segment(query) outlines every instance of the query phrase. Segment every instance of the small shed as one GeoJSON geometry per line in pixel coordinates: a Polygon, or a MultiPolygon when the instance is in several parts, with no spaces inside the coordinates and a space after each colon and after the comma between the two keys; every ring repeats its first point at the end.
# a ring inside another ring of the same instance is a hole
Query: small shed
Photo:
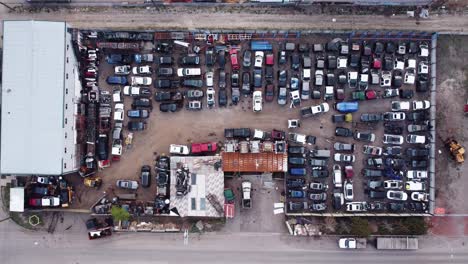
{"type": "Polygon", "coordinates": [[[9,211],[12,212],[24,212],[24,206],[25,202],[24,197],[24,189],[25,188],[21,187],[10,188],[10,198],[9,211]]]}

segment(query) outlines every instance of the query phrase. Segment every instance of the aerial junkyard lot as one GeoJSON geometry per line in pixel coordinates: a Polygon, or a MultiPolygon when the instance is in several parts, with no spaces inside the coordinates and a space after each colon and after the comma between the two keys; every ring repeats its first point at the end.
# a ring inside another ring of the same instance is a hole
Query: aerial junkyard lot
{"type": "MultiPolygon", "coordinates": [[[[218,142],[218,149],[223,149],[225,128],[250,128],[250,136],[236,138],[238,145],[248,140],[249,152],[257,152],[253,146],[258,140],[263,147],[267,142],[282,141],[281,136],[272,140],[268,134],[274,129],[283,131],[289,147],[288,169],[284,183],[276,182],[286,197],[286,209],[288,213],[358,212],[381,213],[427,213],[428,186],[429,114],[430,34],[413,41],[404,37],[375,39],[323,34],[300,36],[291,33],[287,36],[253,34],[251,40],[231,40],[235,36],[245,39],[246,34],[236,34],[217,41],[209,36],[202,40],[186,39],[176,43],[165,33],[143,33],[138,41],[126,40],[124,35],[100,32],[96,35],[83,31],[86,43],[126,43],[132,50],[111,49],[104,45],[96,54],[99,65],[88,67],[89,61],[82,65],[83,74],[90,79],[83,83],[92,87],[95,77],[101,91],[107,91],[111,99],[111,125],[106,131],[108,139],[103,140],[102,160],[112,159],[112,133],[116,123],[123,119],[122,156],[97,174],[103,181],[102,191],[115,194],[136,193],[138,200],[153,201],[157,191],[156,184],[130,191],[114,187],[118,179],[140,181],[140,170],[143,165],[153,166],[158,155],[169,154],[169,144],[183,145],[198,142],[218,142]],[[143,131],[133,131],[132,145],[124,146],[129,133],[128,120],[142,127],[143,131]],[[136,54],[152,54],[152,61],[136,63],[136,54]],[[152,107],[135,107],[137,98],[148,98],[152,107]],[[204,97],[188,100],[187,90],[201,91],[204,97]],[[299,119],[300,127],[289,127],[288,120],[299,119]],[[202,109],[186,109],[198,105],[193,101],[199,101],[202,109]],[[362,154],[365,147],[370,152],[375,151],[375,155],[362,154]],[[413,139],[421,143],[413,142],[409,134],[422,136],[413,139]],[[413,172],[422,179],[410,179],[413,172]],[[186,87],[190,83],[196,86],[201,82],[202,87],[186,87]],[[412,129],[423,129],[409,133],[407,128],[412,129]],[[146,118],[135,118],[128,115],[142,116],[146,118]]],[[[102,192],[78,185],[76,192],[80,207],[88,208],[102,196],[102,192]]],[[[89,51],[83,52],[85,62],[90,55],[89,51]]]]}

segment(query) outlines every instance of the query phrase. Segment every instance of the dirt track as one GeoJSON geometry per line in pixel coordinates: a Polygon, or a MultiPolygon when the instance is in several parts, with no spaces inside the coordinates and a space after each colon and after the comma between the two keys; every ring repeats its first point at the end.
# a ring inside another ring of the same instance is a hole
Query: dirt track
{"type": "Polygon", "coordinates": [[[262,9],[245,12],[237,10],[210,8],[196,8],[174,7],[158,9],[93,9],[79,8],[67,10],[33,13],[28,12],[16,13],[9,13],[5,7],[0,6],[0,13],[3,20],[33,19],[40,20],[67,21],[74,27],[87,28],[115,28],[150,29],[225,29],[265,29],[288,30],[296,29],[319,30],[373,30],[377,29],[396,30],[443,31],[462,32],[468,28],[468,17],[461,15],[435,15],[421,21],[418,25],[415,20],[402,15],[398,15],[389,17],[360,15],[356,16],[348,15],[339,15],[335,16],[315,14],[309,15],[292,10],[276,9],[262,9]]]}

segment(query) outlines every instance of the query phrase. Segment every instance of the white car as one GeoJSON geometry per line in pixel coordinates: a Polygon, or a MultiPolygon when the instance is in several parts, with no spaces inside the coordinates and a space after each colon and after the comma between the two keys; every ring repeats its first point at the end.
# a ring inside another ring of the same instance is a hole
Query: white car
{"type": "Polygon", "coordinates": [[[49,184],[50,182],[48,177],[38,176],[36,180],[38,182],[36,183],[45,184],[49,184]]]}
{"type": "Polygon", "coordinates": [[[344,185],[344,197],[346,201],[352,201],[354,196],[353,195],[353,185],[351,181],[346,181],[344,185]]]}
{"type": "Polygon", "coordinates": [[[207,98],[207,103],[208,107],[213,107],[215,104],[215,91],[212,87],[208,87],[206,92],[207,98]]]}
{"type": "Polygon", "coordinates": [[[425,144],[426,142],[426,137],[421,135],[409,134],[406,139],[407,143],[418,144],[425,144]]]}
{"type": "Polygon", "coordinates": [[[420,49],[419,56],[420,57],[428,57],[429,55],[429,48],[427,43],[421,43],[419,46],[419,51],[420,49]]]}
{"type": "Polygon", "coordinates": [[[356,88],[358,83],[358,72],[348,72],[348,84],[349,88],[356,88]]]}
{"type": "Polygon", "coordinates": [[[388,134],[384,134],[383,141],[384,145],[385,144],[402,145],[404,141],[404,140],[403,136],[397,135],[388,134]]]}
{"type": "Polygon", "coordinates": [[[399,180],[388,180],[384,181],[384,188],[387,189],[401,189],[403,186],[403,181],[399,180]]]}
{"type": "Polygon", "coordinates": [[[60,204],[60,199],[59,197],[49,196],[44,196],[46,197],[42,197],[41,201],[41,205],[44,207],[52,207],[59,206],[60,204]]]}
{"type": "Polygon", "coordinates": [[[409,179],[424,179],[428,178],[428,173],[427,171],[417,170],[408,170],[406,176],[409,179]]]}
{"type": "Polygon", "coordinates": [[[116,103],[122,102],[122,93],[120,89],[118,88],[116,89],[114,89],[113,92],[112,99],[113,97],[113,102],[116,103]]]}
{"type": "Polygon", "coordinates": [[[125,112],[124,111],[124,104],[122,103],[116,103],[115,105],[114,116],[114,120],[117,121],[124,121],[125,112]]]}
{"type": "Polygon", "coordinates": [[[335,153],[334,156],[334,160],[338,162],[343,162],[350,163],[355,162],[355,157],[354,155],[338,153],[335,153]]]}
{"type": "Polygon", "coordinates": [[[414,69],[408,69],[405,74],[404,77],[404,83],[407,84],[414,84],[415,82],[415,73],[414,69]]]}
{"type": "Polygon", "coordinates": [[[396,57],[394,60],[394,70],[399,70],[403,71],[404,70],[405,62],[404,64],[404,59],[396,57]]]}
{"type": "Polygon", "coordinates": [[[414,201],[420,201],[427,202],[429,199],[429,195],[428,193],[420,192],[415,192],[411,193],[411,199],[414,201]]]}
{"type": "Polygon", "coordinates": [[[299,90],[294,90],[296,91],[291,91],[290,94],[291,102],[290,106],[291,108],[296,106],[300,105],[301,101],[299,90]]]}
{"type": "Polygon", "coordinates": [[[129,96],[139,96],[140,94],[140,87],[134,86],[124,86],[123,90],[123,94],[129,96]]]}
{"type": "Polygon", "coordinates": [[[394,111],[408,111],[410,108],[410,104],[409,102],[401,101],[392,101],[391,104],[391,110],[394,111]]]}
{"type": "Polygon", "coordinates": [[[333,173],[334,175],[333,182],[336,188],[341,188],[343,183],[341,166],[337,164],[334,164],[333,167],[333,173]]]}
{"type": "Polygon", "coordinates": [[[152,70],[151,66],[147,65],[143,66],[136,66],[132,68],[132,73],[135,74],[147,74],[151,75],[152,74],[152,70]]]}
{"type": "Polygon", "coordinates": [[[300,120],[298,119],[289,119],[288,122],[288,129],[295,128],[296,128],[300,127],[300,120]]]}
{"type": "Polygon", "coordinates": [[[312,113],[313,114],[325,113],[329,111],[329,107],[328,103],[325,102],[318,105],[314,106],[311,107],[312,113]]]}
{"type": "Polygon", "coordinates": [[[254,67],[259,68],[261,68],[263,63],[264,52],[262,51],[256,51],[255,54],[255,58],[254,67]]]}
{"type": "Polygon", "coordinates": [[[348,202],[350,203],[346,203],[346,211],[353,212],[359,212],[366,211],[367,209],[367,202],[348,202]]]}
{"type": "Polygon", "coordinates": [[[179,68],[177,71],[178,77],[191,76],[200,76],[201,74],[201,69],[199,68],[179,68]]]}
{"type": "Polygon", "coordinates": [[[131,66],[129,65],[122,65],[120,66],[115,66],[114,69],[114,73],[117,75],[126,75],[130,74],[131,66]]]}
{"type": "Polygon", "coordinates": [[[413,110],[425,110],[430,108],[430,102],[428,100],[424,100],[422,101],[414,101],[412,102],[412,106],[413,110]]]}
{"type": "Polygon", "coordinates": [[[262,92],[260,91],[255,91],[253,94],[253,111],[256,112],[260,112],[262,109],[262,92]]]}
{"type": "Polygon", "coordinates": [[[343,69],[347,68],[347,57],[343,57],[345,56],[341,57],[341,55],[339,58],[338,56],[337,67],[339,69],[343,69]]]}
{"type": "Polygon", "coordinates": [[[412,180],[414,181],[406,181],[405,186],[405,190],[412,191],[421,191],[426,190],[426,182],[416,181],[412,180]]]}
{"type": "Polygon", "coordinates": [[[391,190],[387,191],[387,198],[391,200],[405,201],[409,198],[408,197],[407,193],[403,191],[398,191],[391,190]]]}
{"type": "Polygon", "coordinates": [[[406,119],[406,114],[403,112],[387,112],[383,114],[383,117],[385,121],[402,121],[406,119]]]}
{"type": "Polygon", "coordinates": [[[380,86],[383,87],[391,87],[391,84],[392,76],[391,72],[387,71],[382,71],[381,74],[380,86]]]}
{"type": "Polygon", "coordinates": [[[315,85],[318,86],[322,86],[324,82],[324,74],[323,70],[316,70],[315,73],[315,85]]]}
{"type": "Polygon", "coordinates": [[[416,67],[416,63],[417,63],[416,59],[408,59],[406,62],[406,69],[415,69],[416,67]]]}
{"type": "Polygon", "coordinates": [[[421,61],[420,63],[419,61],[418,70],[418,74],[428,74],[429,72],[429,66],[426,61],[421,61]]]}
{"type": "Polygon", "coordinates": [[[190,153],[188,146],[184,145],[171,144],[169,152],[172,154],[181,155],[189,155],[190,153]]]}
{"type": "Polygon", "coordinates": [[[206,83],[207,87],[213,87],[214,79],[214,73],[212,72],[207,72],[205,75],[206,79],[206,83]]]}
{"type": "Polygon", "coordinates": [[[143,85],[148,86],[152,84],[152,78],[150,77],[146,77],[132,76],[131,79],[131,84],[134,85],[143,85]]]}

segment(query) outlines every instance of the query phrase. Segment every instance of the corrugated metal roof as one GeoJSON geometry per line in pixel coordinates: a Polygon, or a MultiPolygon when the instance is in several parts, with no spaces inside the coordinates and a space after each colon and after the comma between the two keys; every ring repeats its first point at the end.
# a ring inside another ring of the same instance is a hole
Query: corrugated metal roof
{"type": "Polygon", "coordinates": [[[25,188],[21,187],[10,188],[10,195],[9,200],[10,198],[9,210],[12,212],[24,212],[24,206],[25,202],[24,197],[24,189],[25,188]]]}
{"type": "Polygon", "coordinates": [[[65,36],[66,24],[62,22],[18,21],[4,21],[3,51],[3,75],[1,129],[1,166],[0,173],[5,174],[51,174],[58,175],[62,173],[62,155],[64,151],[63,117],[65,55],[65,36]]]}
{"type": "Polygon", "coordinates": [[[223,152],[222,157],[223,171],[226,172],[287,172],[287,154],[281,153],[282,154],[268,153],[250,153],[242,154],[238,152],[223,152]]]}

